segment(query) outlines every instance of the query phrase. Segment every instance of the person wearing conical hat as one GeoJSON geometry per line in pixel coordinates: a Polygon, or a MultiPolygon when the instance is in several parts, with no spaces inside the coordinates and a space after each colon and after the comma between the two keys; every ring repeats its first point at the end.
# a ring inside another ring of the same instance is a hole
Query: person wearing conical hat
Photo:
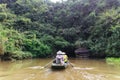
{"type": "Polygon", "coordinates": [[[62,51],[59,50],[57,53],[56,58],[56,63],[59,64],[64,64],[64,59],[63,58],[62,51]]]}

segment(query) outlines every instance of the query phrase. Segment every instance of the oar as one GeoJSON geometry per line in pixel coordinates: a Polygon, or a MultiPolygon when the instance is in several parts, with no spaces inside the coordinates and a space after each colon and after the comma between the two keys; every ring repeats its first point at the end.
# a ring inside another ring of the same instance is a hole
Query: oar
{"type": "Polygon", "coordinates": [[[43,67],[44,68],[45,68],[55,60],[54,58],[53,60],[52,60],[43,67]]]}
{"type": "Polygon", "coordinates": [[[76,67],[74,64],[69,61],[69,63],[73,68],[74,69],[80,69],[80,67],[76,67]]]}
{"type": "Polygon", "coordinates": [[[71,66],[74,67],[73,63],[72,63],[69,61],[68,61],[71,66]]]}
{"type": "Polygon", "coordinates": [[[52,63],[55,59],[52,60],[44,66],[42,67],[43,66],[38,66],[30,67],[28,68],[35,69],[42,69],[47,68],[48,65],[52,63]]]}

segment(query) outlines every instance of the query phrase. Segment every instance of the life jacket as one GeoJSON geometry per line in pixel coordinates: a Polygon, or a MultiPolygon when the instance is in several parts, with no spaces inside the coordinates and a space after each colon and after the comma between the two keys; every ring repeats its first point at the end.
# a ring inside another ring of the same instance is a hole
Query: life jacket
{"type": "Polygon", "coordinates": [[[67,62],[68,61],[68,57],[69,56],[65,55],[62,57],[64,58],[64,62],[67,62]]]}

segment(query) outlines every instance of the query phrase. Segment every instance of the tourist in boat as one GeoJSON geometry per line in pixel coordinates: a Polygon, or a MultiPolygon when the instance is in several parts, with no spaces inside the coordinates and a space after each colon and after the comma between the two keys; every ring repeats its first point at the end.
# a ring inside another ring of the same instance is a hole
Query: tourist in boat
{"type": "Polygon", "coordinates": [[[58,51],[56,57],[56,63],[59,64],[64,64],[64,63],[63,54],[62,56],[63,52],[62,51],[58,51]]]}
{"type": "Polygon", "coordinates": [[[68,57],[65,52],[61,53],[63,54],[63,58],[65,63],[69,62],[68,61],[68,57]]]}

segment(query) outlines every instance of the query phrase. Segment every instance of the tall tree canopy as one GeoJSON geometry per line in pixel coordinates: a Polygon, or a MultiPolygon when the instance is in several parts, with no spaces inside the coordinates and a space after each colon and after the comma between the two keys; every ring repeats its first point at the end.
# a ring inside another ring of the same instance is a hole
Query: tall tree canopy
{"type": "Polygon", "coordinates": [[[21,46],[25,47],[21,49],[22,51],[26,50],[32,53],[36,56],[40,56],[51,55],[47,53],[50,52],[56,52],[56,50],[61,50],[65,51],[70,54],[74,54],[74,50],[77,48],[81,47],[88,48],[91,52],[90,56],[99,57],[104,57],[109,56],[120,57],[120,50],[119,52],[120,46],[120,0],[70,0],[54,3],[53,3],[49,0],[0,0],[0,21],[2,26],[7,27],[7,29],[13,29],[21,33],[22,32],[25,36],[24,45],[21,46]],[[43,53],[39,51],[42,51],[46,54],[36,54],[39,53],[43,53]],[[37,39],[32,41],[27,39],[30,39],[37,39]],[[39,48],[35,46],[45,46],[39,48]],[[39,52],[34,53],[34,50],[36,50],[39,52]]]}

